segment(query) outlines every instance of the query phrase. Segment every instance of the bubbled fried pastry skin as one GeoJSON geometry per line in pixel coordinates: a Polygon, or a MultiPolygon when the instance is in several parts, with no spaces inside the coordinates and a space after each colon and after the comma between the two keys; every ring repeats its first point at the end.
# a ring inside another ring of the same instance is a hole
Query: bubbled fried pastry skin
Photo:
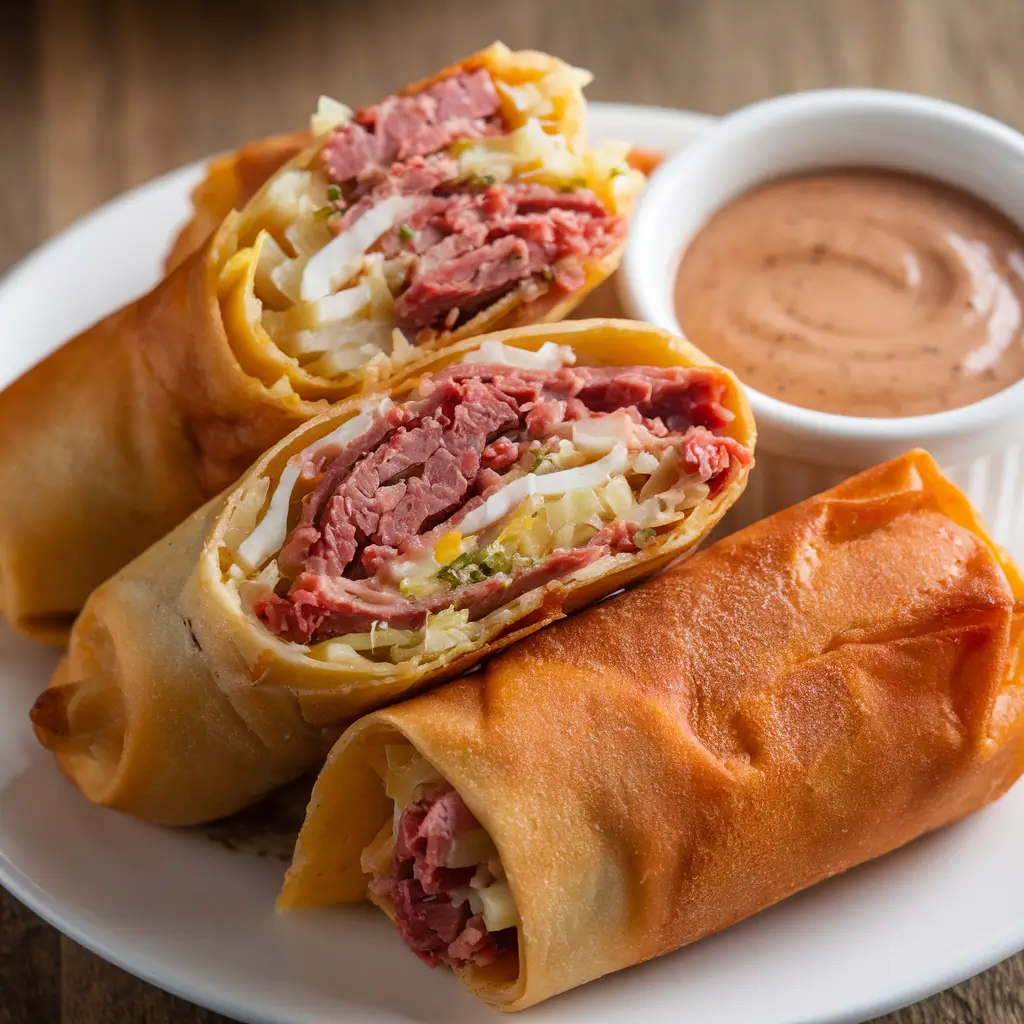
{"type": "MultiPolygon", "coordinates": [[[[644,584],[564,622],[490,661],[479,674],[365,717],[343,735],[318,779],[279,903],[284,910],[365,899],[371,879],[359,859],[393,811],[375,767],[387,746],[407,742],[458,793],[498,850],[521,919],[515,968],[458,968],[459,977],[480,999],[513,1011],[716,932],[802,889],[972,813],[1006,792],[1024,767],[1024,690],[1020,658],[1024,632],[1024,586],[1016,568],[992,542],[969,504],[923,451],[914,451],[731,536],[644,584]]],[[[395,913],[378,886],[372,897],[389,914],[395,913]]]]}

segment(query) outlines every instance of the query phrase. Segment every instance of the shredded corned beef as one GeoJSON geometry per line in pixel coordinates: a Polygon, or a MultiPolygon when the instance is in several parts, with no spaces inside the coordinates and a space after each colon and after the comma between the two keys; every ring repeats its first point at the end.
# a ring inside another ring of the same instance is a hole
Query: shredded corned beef
{"type": "Polygon", "coordinates": [[[445,783],[432,787],[422,798],[405,809],[399,818],[391,874],[375,879],[371,884],[372,892],[390,899],[404,941],[428,965],[485,966],[494,962],[501,953],[515,949],[515,928],[490,934],[481,915],[473,916],[467,902],[455,907],[451,902],[451,891],[467,886],[475,871],[475,867],[451,869],[444,866],[448,849],[456,836],[481,827],[457,792],[445,783]]]}
{"type": "Polygon", "coordinates": [[[324,165],[332,181],[345,189],[330,226],[337,232],[346,230],[373,206],[392,195],[421,196],[423,201],[406,223],[392,229],[380,241],[380,249],[389,260],[401,255],[411,263],[395,307],[399,326],[413,338],[421,331],[453,327],[515,288],[531,283],[538,293],[551,288],[566,295],[580,288],[586,279],[580,258],[600,259],[625,240],[626,219],[612,214],[592,191],[584,188],[562,191],[544,185],[515,182],[500,183],[460,180],[458,162],[445,151],[455,140],[505,133],[499,98],[486,69],[459,72],[412,96],[393,97],[358,112],[351,121],[333,130],[322,149],[324,165]]]}
{"type": "Polygon", "coordinates": [[[537,441],[547,443],[561,423],[619,412],[667,445],[676,444],[685,470],[716,492],[730,477],[732,467],[750,463],[750,453],[734,439],[712,432],[732,419],[723,403],[726,384],[713,370],[701,368],[576,367],[542,370],[478,363],[452,366],[421,382],[418,397],[377,416],[365,432],[344,448],[317,454],[303,470],[305,478],[319,481],[304,500],[301,516],[278,556],[279,567],[291,584],[285,596],[269,592],[254,603],[255,612],[273,633],[302,644],[370,630],[376,621],[407,630],[423,627],[428,615],[450,608],[467,610],[474,621],[526,592],[567,576],[611,552],[637,551],[635,523],[614,522],[603,528],[584,547],[555,551],[537,563],[517,565],[482,578],[460,579],[448,589],[418,597],[402,595],[388,572],[399,559],[412,559],[426,551],[504,483],[502,473],[509,472],[537,441]]]}

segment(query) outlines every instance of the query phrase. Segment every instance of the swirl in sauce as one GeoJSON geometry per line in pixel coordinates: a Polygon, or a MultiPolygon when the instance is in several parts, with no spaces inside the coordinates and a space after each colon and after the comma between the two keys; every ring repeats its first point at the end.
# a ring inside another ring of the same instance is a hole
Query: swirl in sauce
{"type": "Polygon", "coordinates": [[[797,405],[828,412],[869,417],[920,415],[964,406],[991,395],[1024,377],[1024,233],[1003,215],[967,193],[923,177],[878,170],[823,171],[769,183],[737,198],[712,216],[687,248],[678,272],[675,295],[678,316],[687,338],[758,391],[797,405]]]}

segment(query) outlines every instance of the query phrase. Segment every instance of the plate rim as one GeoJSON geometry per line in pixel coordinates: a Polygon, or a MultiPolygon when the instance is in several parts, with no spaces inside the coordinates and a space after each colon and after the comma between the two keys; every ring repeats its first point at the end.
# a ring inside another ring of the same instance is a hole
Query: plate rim
{"type": "MultiPolygon", "coordinates": [[[[0,847],[0,885],[45,922],[91,952],[128,973],[183,1000],[249,1024],[294,1024],[298,1017],[248,1001],[239,992],[165,965],[159,958],[123,938],[102,920],[91,920],[86,912],[54,899],[0,847]]],[[[1009,931],[978,947],[973,956],[960,958],[955,967],[927,981],[896,987],[813,1021],[794,1016],[791,1024],[855,1024],[928,998],[986,970],[1024,948],[1024,924],[1017,933],[1009,931]]],[[[165,188],[187,194],[200,179],[210,157],[168,171],[115,196],[42,242],[0,275],[0,308],[10,299],[12,293],[59,249],[75,238],[90,232],[96,223],[138,200],[142,194],[165,188]]],[[[610,101],[595,101],[589,104],[591,119],[645,118],[674,125],[679,131],[697,133],[717,120],[714,115],[670,107],[610,101]]]]}

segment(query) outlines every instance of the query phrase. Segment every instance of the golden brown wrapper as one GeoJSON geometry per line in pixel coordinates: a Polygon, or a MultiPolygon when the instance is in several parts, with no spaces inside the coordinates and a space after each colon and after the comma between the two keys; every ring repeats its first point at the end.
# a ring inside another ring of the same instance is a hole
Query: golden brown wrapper
{"type": "Polygon", "coordinates": [[[325,406],[290,395],[281,398],[240,366],[227,335],[217,297],[217,235],[150,293],[76,337],[0,393],[0,577],[0,611],[16,629],[38,639],[62,644],[74,618],[93,589],[238,476],[260,452],[325,406]]]}
{"type": "MultiPolygon", "coordinates": [[[[180,238],[169,260],[176,266],[153,291],[74,338],[0,393],[0,493],[0,613],[19,631],[48,642],[65,643],[72,622],[92,590],[236,478],[264,450],[331,403],[386,384],[379,369],[350,371],[330,380],[309,373],[252,327],[244,271],[226,277],[220,273],[243,246],[237,232],[247,213],[229,214],[196,253],[184,255],[208,230],[226,203],[249,198],[256,205],[278,175],[257,188],[258,181],[302,139],[301,133],[264,142],[219,161],[197,191],[197,219],[180,238]]],[[[438,334],[422,346],[423,354],[498,328],[561,319],[617,267],[622,247],[584,264],[584,285],[568,296],[551,287],[509,293],[453,332],[438,334]]],[[[531,81],[564,66],[557,58],[531,51],[515,52],[498,43],[404,90],[414,92],[458,70],[483,66],[511,81],[531,81]]],[[[568,101],[553,115],[567,140],[584,145],[585,104],[568,101]]],[[[277,173],[307,165],[319,151],[323,137],[284,164],[277,173]]]]}
{"type": "MultiPolygon", "coordinates": [[[[227,496],[210,505],[94,593],[73,631],[68,657],[52,684],[59,695],[45,693],[32,712],[38,736],[93,801],[164,823],[193,825],[253,803],[261,784],[297,768],[290,743],[299,734],[313,764],[319,749],[313,739],[317,727],[328,729],[345,724],[359,714],[463,672],[485,656],[626,585],[653,574],[700,542],[743,492],[749,468],[738,465],[726,485],[643,551],[596,576],[553,583],[529,592],[514,603],[515,614],[500,622],[480,641],[397,664],[360,659],[359,667],[313,657],[307,649],[278,639],[242,608],[227,571],[231,551],[251,532],[288,459],[359,412],[363,400],[341,404],[299,429],[264,455],[227,496]],[[186,670],[197,695],[204,687],[228,699],[241,718],[263,741],[266,764],[243,786],[230,769],[238,737],[226,731],[223,750],[211,739],[205,748],[192,747],[174,724],[181,720],[178,674],[186,670]],[[135,718],[116,714],[128,685],[134,695],[130,711],[148,723],[167,719],[169,738],[161,756],[181,773],[204,772],[217,782],[175,793],[173,806],[166,808],[163,788],[148,789],[149,758],[132,739],[135,718]],[[90,692],[90,707],[108,706],[111,728],[125,736],[115,759],[97,756],[89,730],[70,713],[80,691],[90,692]],[[123,651],[131,648],[134,669],[126,670],[123,651]],[[284,763],[279,766],[281,737],[286,738],[284,763]],[[82,784],[96,775],[104,783],[82,784]]],[[[507,345],[537,350],[546,340],[573,347],[581,364],[715,366],[689,344],[645,323],[594,320],[530,327],[489,337],[507,345]]],[[[752,451],[755,439],[754,423],[740,385],[730,373],[719,368],[727,387],[725,405],[735,416],[727,431],[752,451]]],[[[436,355],[391,391],[396,401],[413,388],[421,372],[457,362],[478,344],[468,341],[436,355]]]]}
{"type": "Polygon", "coordinates": [[[461,980],[482,999],[505,1010],[522,1009],[567,989],[677,948],[747,917],[801,889],[955,821],[999,797],[1021,774],[1024,733],[1021,651],[1024,628],[1024,586],[1013,564],[991,541],[970,505],[923,451],[912,452],[728,538],[642,586],[549,629],[488,663],[480,674],[363,718],[339,740],[319,778],[279,903],[283,909],[331,905],[365,898],[367,882],[359,856],[393,812],[373,765],[383,744],[404,737],[456,788],[498,848],[520,914],[519,961],[460,971],[461,980]]]}

